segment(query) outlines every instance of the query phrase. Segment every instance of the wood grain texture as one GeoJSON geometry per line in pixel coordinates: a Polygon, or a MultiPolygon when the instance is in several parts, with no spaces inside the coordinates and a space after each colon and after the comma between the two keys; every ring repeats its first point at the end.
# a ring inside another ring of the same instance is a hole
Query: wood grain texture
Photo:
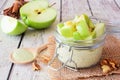
{"type": "MultiPolygon", "coordinates": [[[[111,21],[114,23],[119,23],[120,19],[120,0],[84,0],[49,0],[50,4],[56,2],[56,3],[53,7],[57,9],[58,15],[56,20],[49,28],[42,30],[33,30],[29,29],[25,34],[23,38],[21,45],[20,43],[20,48],[27,47],[36,47],[46,42],[48,38],[48,36],[53,35],[56,28],[56,25],[60,20],[65,21],[71,19],[72,19],[76,16],[74,15],[80,15],[83,13],[85,13],[90,16],[93,14],[95,17],[109,21],[111,21]],[[61,4],[59,3],[62,2],[61,4]],[[114,2],[116,1],[116,3],[114,2]],[[61,5],[63,6],[60,6],[61,5]],[[61,10],[63,11],[60,11],[61,10]]],[[[15,65],[11,68],[12,63],[9,60],[9,56],[10,52],[11,52],[18,47],[21,37],[22,36],[10,36],[6,35],[1,32],[0,33],[0,52],[1,50],[0,57],[0,80],[7,80],[8,75],[10,71],[10,69],[12,70],[10,76],[9,80],[49,80],[48,74],[46,68],[47,70],[46,65],[40,65],[42,66],[42,70],[37,72],[34,72],[32,69],[32,68],[31,64],[24,65],[20,65],[14,64],[15,65]]],[[[98,78],[98,77],[91,78],[91,79],[92,80],[117,80],[117,78],[115,78],[120,76],[120,75],[112,75],[109,77],[102,77],[98,78]]],[[[4,8],[6,8],[11,5],[14,0],[9,0],[4,8]]],[[[0,0],[0,8],[5,0],[2,0],[2,3],[0,0]]],[[[60,74],[60,79],[58,80],[62,80],[62,79],[60,74]]],[[[80,80],[82,79],[78,79],[76,80],[80,80]]],[[[89,80],[91,80],[90,79],[86,79],[89,80]]]]}
{"type": "Polygon", "coordinates": [[[7,2],[7,0],[2,0],[0,3],[0,13],[1,13],[3,9],[7,2]]]}
{"type": "Polygon", "coordinates": [[[114,1],[120,10],[120,0],[114,0],[114,1]]]}
{"type": "MultiPolygon", "coordinates": [[[[56,20],[49,28],[41,30],[31,30],[29,29],[25,34],[21,44],[20,48],[27,47],[33,47],[33,48],[41,45],[42,44],[43,44],[47,41],[48,37],[48,36],[53,35],[53,33],[55,29],[57,22],[58,24],[59,19],[60,1],[58,0],[54,1],[56,0],[50,0],[49,4],[50,2],[50,4],[55,3],[56,3],[53,7],[57,9],[58,15],[56,20]]],[[[42,69],[43,70],[38,71],[34,71],[32,70],[32,66],[31,64],[25,65],[20,65],[14,64],[14,67],[13,67],[11,75],[9,80],[49,80],[49,78],[47,72],[47,66],[45,65],[41,65],[42,69]]]]}
{"type": "MultiPolygon", "coordinates": [[[[18,47],[20,40],[21,36],[10,36],[3,33],[2,32],[0,28],[0,80],[7,80],[8,75],[12,64],[9,59],[9,56],[12,51],[18,47]]],[[[6,8],[10,6],[11,6],[11,5],[14,0],[9,0],[9,2],[7,2],[6,6],[3,7],[6,8]]],[[[2,15],[0,15],[0,20],[2,17],[2,15]]],[[[3,3],[0,1],[1,2],[0,5],[1,3],[1,7],[3,3]]],[[[4,1],[6,0],[2,0],[4,1]]]]}
{"type": "Polygon", "coordinates": [[[61,13],[62,17],[62,21],[70,20],[71,19],[75,19],[73,18],[77,15],[80,15],[84,13],[88,15],[89,16],[91,16],[91,13],[90,13],[88,5],[87,0],[62,0],[62,15],[61,13]]]}
{"type": "Polygon", "coordinates": [[[119,23],[120,17],[119,13],[120,15],[120,10],[115,3],[114,0],[88,0],[92,11],[94,16],[97,18],[99,18],[105,20],[110,21],[114,23],[119,23]]]}

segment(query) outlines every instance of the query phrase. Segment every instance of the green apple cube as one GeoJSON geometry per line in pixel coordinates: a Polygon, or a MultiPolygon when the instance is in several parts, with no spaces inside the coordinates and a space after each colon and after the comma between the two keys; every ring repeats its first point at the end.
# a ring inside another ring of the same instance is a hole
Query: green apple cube
{"type": "Polygon", "coordinates": [[[96,38],[96,34],[95,29],[91,34],[93,38],[96,38]]]}
{"type": "Polygon", "coordinates": [[[65,26],[64,25],[63,23],[59,23],[58,25],[57,23],[57,28],[60,29],[65,26]]]}
{"type": "Polygon", "coordinates": [[[63,23],[59,23],[58,25],[57,23],[57,31],[61,34],[60,30],[62,29],[60,28],[64,27],[64,24],[63,23]]]}
{"type": "Polygon", "coordinates": [[[93,43],[93,39],[92,41],[93,37],[91,34],[90,36],[89,36],[84,39],[85,41],[85,43],[93,43]]]}
{"type": "Polygon", "coordinates": [[[79,33],[79,31],[78,33],[77,31],[73,33],[73,38],[76,40],[83,40],[83,39],[79,33]]]}
{"type": "Polygon", "coordinates": [[[23,6],[20,8],[20,15],[25,24],[29,26],[30,27],[34,28],[35,29],[41,29],[49,27],[55,20],[57,15],[57,14],[56,10],[50,7],[49,6],[48,1],[46,0],[33,0],[35,1],[31,1],[27,3],[23,6]]]}
{"type": "Polygon", "coordinates": [[[64,23],[65,26],[70,27],[74,30],[72,31],[76,31],[76,26],[72,21],[68,21],[64,23]]]}
{"type": "Polygon", "coordinates": [[[69,38],[73,36],[73,32],[74,32],[71,27],[62,27],[60,30],[62,36],[65,36],[63,37],[69,38]]]}
{"type": "Polygon", "coordinates": [[[93,23],[89,17],[85,14],[82,14],[80,17],[80,19],[86,21],[87,24],[89,28],[95,28],[95,27],[93,23]]]}
{"type": "Polygon", "coordinates": [[[75,16],[75,18],[73,20],[74,23],[78,23],[80,20],[80,16],[76,15],[78,16],[75,16]]]}
{"type": "Polygon", "coordinates": [[[27,30],[27,26],[16,19],[8,16],[3,16],[1,20],[1,30],[5,33],[11,35],[17,35],[21,34],[27,30]]]}
{"type": "Polygon", "coordinates": [[[80,20],[84,20],[88,25],[89,20],[88,16],[86,14],[82,14],[80,17],[80,20]]]}
{"type": "Polygon", "coordinates": [[[91,22],[93,21],[89,19],[89,20],[88,24],[90,28],[94,29],[95,27],[93,22],[91,22]]]}
{"type": "Polygon", "coordinates": [[[78,32],[79,32],[81,36],[85,38],[86,37],[90,35],[89,29],[87,23],[85,21],[81,20],[77,26],[78,27],[76,27],[78,32]]]}
{"type": "Polygon", "coordinates": [[[99,37],[103,35],[105,31],[105,24],[103,23],[96,23],[95,27],[96,26],[95,28],[96,36],[97,37],[99,37]]]}

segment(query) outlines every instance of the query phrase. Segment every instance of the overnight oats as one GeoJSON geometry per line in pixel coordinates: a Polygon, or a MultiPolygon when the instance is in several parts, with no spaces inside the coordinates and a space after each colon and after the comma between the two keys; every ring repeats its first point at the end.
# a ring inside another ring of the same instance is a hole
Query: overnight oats
{"type": "Polygon", "coordinates": [[[105,27],[104,23],[92,23],[92,21],[87,15],[83,14],[80,16],[76,16],[75,19],[68,21],[67,21],[63,23],[59,23],[57,26],[57,30],[55,35],[56,37],[56,41],[57,45],[56,50],[56,54],[58,55],[58,59],[63,63],[63,65],[74,68],[86,68],[94,65],[98,63],[101,57],[102,53],[103,46],[105,39],[106,34],[105,33],[105,27]]]}

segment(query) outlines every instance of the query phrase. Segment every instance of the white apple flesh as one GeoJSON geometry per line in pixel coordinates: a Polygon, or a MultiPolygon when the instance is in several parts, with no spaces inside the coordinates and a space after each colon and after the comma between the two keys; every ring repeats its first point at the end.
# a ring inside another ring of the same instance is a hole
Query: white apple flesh
{"type": "Polygon", "coordinates": [[[54,21],[55,21],[56,17],[57,14],[55,9],[49,7],[49,5],[47,1],[45,0],[34,0],[36,1],[31,1],[26,4],[20,8],[20,15],[25,24],[29,26],[30,27],[37,29],[41,29],[49,27],[54,21]]]}
{"type": "Polygon", "coordinates": [[[27,30],[27,26],[16,19],[8,16],[3,16],[1,20],[1,30],[5,33],[11,35],[17,35],[21,34],[27,30]]]}
{"type": "Polygon", "coordinates": [[[96,37],[99,37],[103,35],[105,31],[105,24],[103,23],[98,23],[94,26],[97,26],[95,27],[96,37]]]}

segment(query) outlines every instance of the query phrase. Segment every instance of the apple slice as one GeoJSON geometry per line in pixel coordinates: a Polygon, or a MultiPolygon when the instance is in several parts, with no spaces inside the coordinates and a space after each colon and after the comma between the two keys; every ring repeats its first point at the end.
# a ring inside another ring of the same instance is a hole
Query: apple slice
{"type": "Polygon", "coordinates": [[[94,25],[93,23],[89,17],[85,14],[80,15],[82,16],[75,16],[75,19],[72,21],[78,23],[81,21],[79,20],[84,20],[87,24],[89,28],[93,28],[89,30],[91,30],[96,27],[94,25]]]}
{"type": "Polygon", "coordinates": [[[74,30],[72,31],[76,31],[76,26],[72,21],[68,21],[64,23],[65,26],[70,27],[74,30]]]}
{"type": "Polygon", "coordinates": [[[78,16],[75,16],[75,18],[73,20],[74,23],[78,23],[80,20],[80,16],[76,15],[78,16]]]}
{"type": "Polygon", "coordinates": [[[73,38],[76,40],[83,40],[83,39],[79,33],[80,32],[75,31],[73,34],[73,38]]]}
{"type": "Polygon", "coordinates": [[[85,21],[90,29],[91,30],[93,30],[94,27],[95,29],[95,27],[92,21],[86,14],[82,14],[80,17],[80,19],[85,21]]]}
{"type": "Polygon", "coordinates": [[[60,30],[62,29],[60,28],[64,27],[64,24],[63,23],[59,23],[58,25],[57,23],[57,31],[61,34],[60,30]]]}
{"type": "Polygon", "coordinates": [[[84,39],[85,41],[86,39],[85,43],[93,43],[93,39],[92,41],[93,37],[92,35],[89,36],[84,39]]]}
{"type": "Polygon", "coordinates": [[[81,20],[78,24],[76,28],[77,28],[77,30],[80,34],[81,36],[85,38],[86,37],[90,35],[89,29],[87,23],[83,20],[81,20]]]}
{"type": "Polygon", "coordinates": [[[12,35],[17,35],[21,34],[27,30],[27,26],[22,23],[16,19],[8,16],[3,16],[1,20],[1,29],[4,33],[12,35]]]}
{"type": "Polygon", "coordinates": [[[62,27],[60,30],[61,35],[67,38],[69,38],[73,36],[73,32],[74,32],[72,28],[70,27],[69,27],[65,26],[67,27],[62,27]]]}
{"type": "Polygon", "coordinates": [[[96,25],[95,29],[96,37],[99,37],[103,35],[105,31],[105,24],[103,23],[96,23],[95,27],[96,25]]]}
{"type": "Polygon", "coordinates": [[[41,29],[49,27],[55,20],[56,18],[57,13],[55,9],[49,7],[49,5],[47,1],[48,0],[33,0],[35,1],[31,1],[27,3],[23,6],[20,8],[20,15],[25,24],[29,26],[30,27],[37,29],[41,29]]]}

